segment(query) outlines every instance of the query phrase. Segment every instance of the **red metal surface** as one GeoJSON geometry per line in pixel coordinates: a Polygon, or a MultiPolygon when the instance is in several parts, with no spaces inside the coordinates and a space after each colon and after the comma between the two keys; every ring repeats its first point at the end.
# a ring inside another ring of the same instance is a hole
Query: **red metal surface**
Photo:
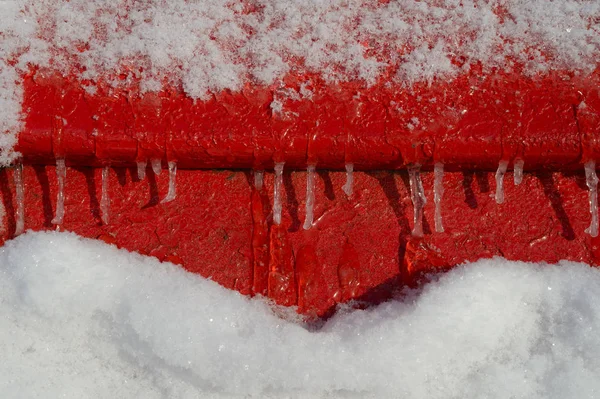
{"type": "Polygon", "coordinates": [[[600,72],[583,78],[564,71],[538,77],[499,73],[485,74],[474,67],[470,73],[450,82],[440,82],[408,88],[384,82],[368,88],[355,83],[327,84],[315,76],[289,77],[284,87],[249,87],[239,93],[222,92],[205,101],[193,101],[175,88],[165,88],[163,92],[140,94],[136,87],[112,89],[100,82],[92,95],[81,82],[44,71],[34,71],[25,77],[25,127],[20,136],[18,149],[22,152],[26,163],[54,163],[55,157],[65,157],[70,164],[128,166],[135,162],[158,158],[164,161],[176,161],[180,168],[271,168],[274,161],[285,161],[288,168],[305,169],[308,163],[323,169],[343,169],[346,162],[353,162],[357,170],[397,169],[416,162],[427,166],[438,160],[455,169],[495,170],[500,160],[523,158],[527,169],[580,170],[582,158],[595,158],[599,153],[600,103],[599,96],[600,72]]]}
{"type": "MultiPolygon", "coordinates": [[[[136,88],[114,90],[98,81],[96,93],[88,93],[82,83],[45,71],[34,71],[25,78],[25,126],[18,143],[25,165],[25,228],[38,230],[51,228],[57,189],[54,165],[56,157],[66,157],[67,171],[64,229],[173,262],[245,294],[267,295],[283,305],[298,305],[300,313],[315,317],[329,314],[336,304],[354,299],[372,302],[385,299],[397,286],[414,283],[423,273],[486,257],[501,256],[515,260],[556,262],[562,258],[600,264],[600,243],[583,232],[590,223],[588,195],[582,163],[600,156],[600,73],[584,79],[562,71],[543,77],[483,73],[475,69],[452,82],[439,82],[408,89],[384,83],[366,89],[356,83],[329,85],[313,76],[289,77],[281,87],[248,87],[241,93],[220,92],[204,102],[191,100],[172,87],[159,93],[140,94],[136,88]],[[406,165],[419,162],[427,167],[438,160],[446,164],[442,210],[446,233],[433,233],[433,173],[422,173],[428,201],[424,219],[425,238],[411,238],[412,211],[406,165]],[[263,189],[253,189],[251,168],[271,170],[274,161],[285,161],[283,222],[279,227],[272,223],[273,175],[267,171],[263,189]],[[506,175],[504,205],[494,203],[494,173],[499,161],[518,157],[525,159],[526,176],[521,186],[513,186],[511,173],[506,175]],[[160,204],[167,191],[168,173],[155,176],[148,167],[146,180],[138,181],[135,162],[156,159],[178,162],[176,201],[160,204]],[[307,174],[291,169],[305,169],[308,164],[317,164],[315,223],[311,230],[302,230],[307,174]],[[101,174],[97,166],[111,165],[109,183],[111,224],[103,225],[100,218],[101,174]],[[341,190],[346,178],[341,170],[348,161],[356,165],[354,195],[348,198],[341,190]]],[[[12,238],[15,228],[15,189],[10,168],[0,171],[0,186],[5,211],[3,239],[12,238]]]]}

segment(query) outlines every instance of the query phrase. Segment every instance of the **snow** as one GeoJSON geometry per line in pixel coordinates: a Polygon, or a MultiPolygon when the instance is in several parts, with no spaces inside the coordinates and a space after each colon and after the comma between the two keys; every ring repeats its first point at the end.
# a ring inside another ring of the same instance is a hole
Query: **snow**
{"type": "Polygon", "coordinates": [[[433,398],[568,398],[593,397],[600,388],[600,334],[600,272],[586,265],[568,262],[552,265],[511,262],[498,258],[460,266],[402,300],[394,300],[367,310],[341,311],[319,331],[309,331],[297,322],[280,319],[263,299],[250,299],[178,267],[68,233],[26,233],[0,247],[0,377],[2,398],[34,398],[38,397],[97,398],[133,397],[156,398],[220,397],[433,398]]]}
{"type": "MultiPolygon", "coordinates": [[[[130,84],[133,79],[141,79],[142,91],[158,91],[164,83],[180,85],[191,98],[200,99],[225,89],[240,90],[246,83],[279,84],[288,73],[316,73],[329,82],[359,80],[370,86],[392,70],[397,70],[395,81],[408,85],[453,77],[468,70],[471,64],[480,62],[486,70],[497,68],[509,71],[517,64],[524,66],[526,73],[534,74],[560,68],[586,73],[596,68],[600,47],[600,3],[583,0],[512,0],[508,1],[466,0],[414,1],[331,0],[311,1],[261,0],[242,2],[231,0],[162,1],[100,0],[14,0],[0,2],[0,133],[0,164],[7,165],[18,157],[12,150],[19,129],[22,92],[20,75],[32,65],[77,75],[90,81],[89,91],[93,93],[95,82],[101,78],[116,86],[130,84]],[[126,75],[124,80],[116,79],[116,72],[126,75]]],[[[277,111],[279,103],[273,102],[273,110],[277,111]]]]}

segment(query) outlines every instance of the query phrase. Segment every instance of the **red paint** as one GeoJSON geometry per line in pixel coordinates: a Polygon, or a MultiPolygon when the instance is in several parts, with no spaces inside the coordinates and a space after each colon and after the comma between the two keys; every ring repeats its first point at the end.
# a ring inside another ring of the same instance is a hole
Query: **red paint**
{"type": "MultiPolygon", "coordinates": [[[[501,256],[514,260],[555,262],[564,259],[600,264],[600,245],[583,232],[590,222],[588,196],[582,166],[587,160],[600,158],[600,73],[584,79],[560,71],[541,78],[483,72],[474,65],[471,72],[452,81],[418,85],[413,90],[383,82],[367,89],[358,83],[328,84],[314,76],[289,76],[280,87],[247,86],[239,93],[221,92],[203,101],[192,101],[175,88],[140,95],[136,86],[114,90],[99,82],[95,94],[84,83],[46,71],[34,71],[24,78],[24,129],[18,141],[25,165],[25,228],[37,230],[50,229],[56,196],[55,157],[66,157],[67,170],[64,229],[177,264],[247,295],[267,295],[280,305],[298,305],[300,312],[312,318],[329,314],[335,304],[352,300],[377,302],[426,273],[484,257],[501,256]],[[428,200],[424,218],[425,237],[418,240],[411,238],[412,208],[405,166],[412,163],[424,164],[423,182],[428,200]],[[167,191],[168,173],[155,176],[148,166],[146,180],[138,181],[134,162],[155,159],[178,162],[178,196],[172,203],[160,204],[167,191]],[[505,177],[505,204],[494,203],[494,172],[500,160],[511,160],[524,157],[526,174],[522,185],[514,187],[510,171],[505,177]],[[427,169],[437,160],[446,163],[442,212],[446,233],[434,233],[433,175],[427,169]],[[315,222],[310,231],[302,230],[307,174],[290,171],[312,163],[317,164],[315,222]],[[272,225],[273,160],[285,161],[283,224],[272,225]],[[111,224],[104,226],[100,221],[100,171],[94,167],[110,165],[111,224]],[[341,190],[346,178],[342,171],[346,162],[356,163],[354,194],[350,199],[341,190]],[[266,169],[263,190],[252,188],[250,168],[266,169]],[[198,170],[224,167],[229,170],[198,170]]],[[[6,211],[2,240],[13,237],[14,229],[15,192],[11,169],[0,170],[0,192],[6,211]]]]}
{"type": "Polygon", "coordinates": [[[528,170],[541,168],[578,170],[582,159],[599,156],[600,101],[599,96],[600,72],[582,79],[562,70],[539,78],[499,72],[486,75],[475,65],[469,73],[450,81],[439,81],[410,88],[384,81],[369,88],[357,83],[328,84],[315,76],[288,76],[282,85],[268,87],[248,86],[238,93],[225,91],[195,102],[175,88],[166,86],[162,92],[140,94],[137,87],[114,89],[99,81],[94,94],[82,83],[47,72],[33,71],[25,77],[25,129],[20,133],[19,148],[27,162],[53,163],[56,156],[65,157],[71,165],[127,165],[154,158],[178,162],[180,168],[271,168],[274,161],[285,161],[287,168],[305,169],[308,163],[324,169],[343,169],[345,163],[354,162],[356,170],[397,169],[413,163],[430,165],[435,161],[444,162],[450,168],[496,169],[499,161],[522,157],[528,170]]]}

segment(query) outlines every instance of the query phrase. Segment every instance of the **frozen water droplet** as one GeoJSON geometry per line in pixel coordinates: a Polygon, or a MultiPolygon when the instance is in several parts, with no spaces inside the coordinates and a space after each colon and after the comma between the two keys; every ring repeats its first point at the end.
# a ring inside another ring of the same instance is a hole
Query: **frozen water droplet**
{"type": "Polygon", "coordinates": [[[172,201],[176,198],[176,177],[177,167],[176,162],[172,161],[168,161],[169,173],[169,186],[167,196],[160,203],[166,203],[172,201]]]}
{"type": "Polygon", "coordinates": [[[516,158],[514,162],[514,185],[520,185],[523,179],[523,176],[524,160],[520,158],[516,158]]]}
{"type": "Polygon", "coordinates": [[[275,163],[275,173],[274,192],[273,215],[273,222],[277,225],[281,224],[282,202],[281,193],[283,185],[283,175],[284,161],[279,163],[275,163]]]}
{"type": "Polygon", "coordinates": [[[153,171],[155,175],[159,176],[162,170],[162,164],[161,159],[152,159],[151,162],[151,166],[153,171]]]}
{"type": "Polygon", "coordinates": [[[21,235],[24,231],[24,192],[23,171],[23,167],[22,163],[18,163],[15,167],[14,172],[14,180],[16,191],[16,200],[17,204],[16,215],[16,221],[15,236],[21,235]]]}
{"type": "Polygon", "coordinates": [[[496,190],[495,199],[497,204],[502,204],[504,201],[504,193],[503,184],[504,176],[507,170],[508,165],[508,161],[500,161],[498,168],[495,175],[496,185],[496,190]]]}
{"type": "Polygon", "coordinates": [[[427,201],[425,195],[420,174],[420,169],[421,165],[417,164],[408,168],[412,202],[413,202],[414,210],[413,218],[414,226],[411,234],[416,237],[423,237],[423,225],[422,221],[423,217],[423,208],[427,201]]]}
{"type": "Polygon", "coordinates": [[[254,185],[256,190],[262,190],[264,181],[264,171],[260,170],[261,171],[256,170],[258,171],[254,171],[254,185]]]}
{"type": "Polygon", "coordinates": [[[66,177],[66,167],[64,159],[56,159],[56,171],[58,183],[57,203],[56,206],[55,216],[51,222],[52,224],[59,225],[63,223],[64,217],[64,188],[66,177]]]}
{"type": "Polygon", "coordinates": [[[435,214],[435,228],[436,232],[444,232],[444,228],[442,223],[441,206],[441,202],[443,195],[444,190],[443,185],[444,168],[444,164],[440,162],[436,162],[434,166],[434,192],[435,214]]]}
{"type": "Polygon", "coordinates": [[[307,167],[307,181],[306,204],[306,212],[305,221],[303,227],[306,230],[310,229],[313,223],[314,217],[315,191],[314,184],[315,186],[315,172],[316,168],[313,164],[307,167]]]}
{"type": "Polygon", "coordinates": [[[347,196],[350,197],[353,193],[353,163],[348,163],[345,165],[346,173],[346,182],[342,189],[347,196]]]}
{"type": "Polygon", "coordinates": [[[599,223],[598,208],[598,195],[597,191],[598,179],[596,172],[596,166],[595,161],[589,161],[583,166],[585,167],[586,183],[588,187],[589,191],[589,197],[591,217],[591,223],[589,228],[584,231],[594,238],[598,236],[599,223]]]}
{"type": "Polygon", "coordinates": [[[137,175],[139,180],[141,181],[145,179],[146,171],[147,161],[138,161],[137,164],[137,175]]]}
{"type": "Polygon", "coordinates": [[[107,166],[103,168],[102,172],[101,203],[100,201],[101,213],[101,219],[103,224],[108,225],[110,220],[109,214],[110,208],[110,200],[108,192],[109,167],[107,166]]]}

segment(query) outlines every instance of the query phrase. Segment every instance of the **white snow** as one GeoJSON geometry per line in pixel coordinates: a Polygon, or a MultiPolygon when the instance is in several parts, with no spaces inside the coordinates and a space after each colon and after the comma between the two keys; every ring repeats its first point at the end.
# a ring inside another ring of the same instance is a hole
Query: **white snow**
{"type": "Polygon", "coordinates": [[[0,391],[2,398],[131,398],[262,397],[359,398],[573,398],[594,397],[600,388],[600,272],[583,264],[564,262],[558,265],[540,265],[494,259],[458,267],[424,288],[421,293],[409,293],[404,300],[395,300],[367,310],[341,311],[319,331],[307,331],[299,323],[278,318],[263,299],[250,299],[175,266],[68,233],[27,233],[0,248],[0,391]]]}
{"type": "Polygon", "coordinates": [[[336,0],[307,1],[265,0],[242,2],[231,0],[152,0],[141,2],[126,0],[14,0],[0,2],[0,134],[0,164],[7,165],[17,157],[12,150],[19,129],[22,91],[20,74],[33,65],[74,73],[85,79],[91,79],[89,90],[93,92],[95,81],[101,77],[113,85],[129,84],[132,78],[141,78],[142,90],[160,90],[162,82],[180,85],[191,98],[206,98],[210,93],[228,89],[237,91],[247,83],[279,84],[288,73],[318,73],[327,81],[360,80],[369,86],[390,70],[397,69],[396,81],[405,84],[451,78],[469,69],[471,63],[481,62],[485,69],[498,68],[509,70],[517,64],[524,65],[527,74],[562,68],[587,73],[596,68],[600,49],[600,3],[586,0],[511,0],[507,1],[475,0],[408,1],[336,0]],[[116,79],[119,72],[127,76],[124,80],[116,79]],[[464,60],[463,66],[456,65],[453,60],[464,60]]]}

